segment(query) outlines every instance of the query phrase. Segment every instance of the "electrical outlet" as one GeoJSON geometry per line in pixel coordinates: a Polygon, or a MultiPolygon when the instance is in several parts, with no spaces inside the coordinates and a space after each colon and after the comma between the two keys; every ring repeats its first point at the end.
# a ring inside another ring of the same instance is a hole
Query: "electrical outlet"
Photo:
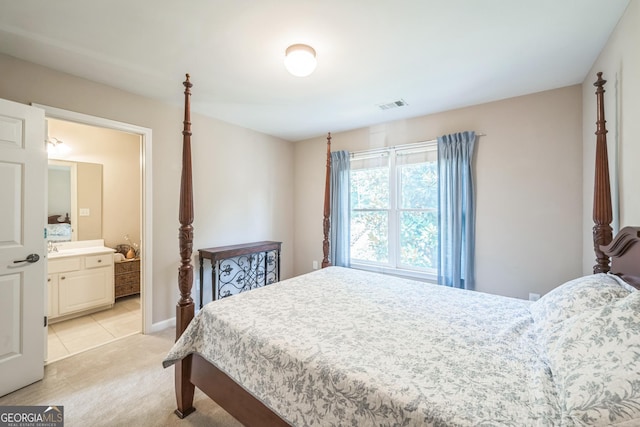
{"type": "Polygon", "coordinates": [[[312,263],[312,266],[313,270],[317,270],[318,268],[318,261],[314,260],[312,263]]]}
{"type": "Polygon", "coordinates": [[[529,300],[532,301],[536,301],[540,299],[540,294],[536,293],[529,293],[529,300]]]}

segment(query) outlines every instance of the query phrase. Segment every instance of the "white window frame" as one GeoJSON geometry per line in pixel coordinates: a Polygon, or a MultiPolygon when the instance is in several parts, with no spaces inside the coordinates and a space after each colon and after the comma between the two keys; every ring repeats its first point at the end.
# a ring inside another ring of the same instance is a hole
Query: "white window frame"
{"type": "MultiPolygon", "coordinates": [[[[401,264],[399,259],[400,241],[400,227],[399,216],[401,211],[423,211],[423,209],[403,209],[399,208],[400,198],[400,189],[399,170],[397,166],[397,153],[401,151],[412,150],[437,151],[437,141],[426,141],[418,143],[380,149],[363,151],[352,154],[352,159],[371,157],[377,153],[388,156],[389,160],[388,166],[389,170],[389,201],[387,230],[388,234],[388,256],[389,262],[385,264],[351,258],[350,263],[352,268],[417,279],[437,283],[437,269],[414,268],[401,264]]],[[[356,211],[382,211],[385,209],[358,209],[356,211]]]]}

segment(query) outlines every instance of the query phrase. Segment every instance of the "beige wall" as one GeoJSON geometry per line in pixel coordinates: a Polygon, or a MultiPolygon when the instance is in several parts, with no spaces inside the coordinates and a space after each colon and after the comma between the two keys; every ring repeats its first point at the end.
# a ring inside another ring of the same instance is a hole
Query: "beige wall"
{"type": "Polygon", "coordinates": [[[74,215],[77,225],[77,240],[91,240],[103,238],[103,199],[102,195],[103,179],[103,168],[101,164],[79,162],[77,165],[77,205],[78,211],[74,215]],[[79,215],[81,209],[88,210],[89,215],[79,215]],[[100,188],[100,192],[95,190],[100,188]]]}
{"type": "Polygon", "coordinates": [[[596,98],[593,83],[597,80],[596,73],[603,72],[603,78],[608,81],[605,87],[605,116],[607,123],[611,170],[611,180],[619,182],[619,226],[640,226],[640,199],[637,188],[640,181],[640,169],[637,165],[640,158],[640,49],[637,44],[640,39],[640,1],[631,1],[628,7],[602,52],[585,78],[583,85],[583,112],[584,206],[583,212],[584,228],[583,270],[585,274],[592,271],[595,258],[591,241],[595,153],[596,98]]]}
{"type": "MultiPolygon", "coordinates": [[[[78,239],[103,238],[107,246],[114,247],[119,244],[126,243],[123,236],[128,234],[133,242],[140,243],[141,198],[140,185],[140,136],[124,132],[54,119],[48,119],[48,135],[63,141],[68,150],[60,155],[55,155],[57,159],[98,164],[102,165],[102,180],[100,184],[102,195],[98,202],[93,186],[81,179],[80,170],[78,172],[78,191],[87,186],[87,193],[93,193],[94,202],[102,205],[102,227],[97,236],[94,232],[90,235],[79,233],[78,239]]],[[[77,217],[80,231],[86,229],[84,222],[95,223],[99,212],[92,212],[89,217],[77,217]]],[[[78,204],[78,209],[88,207],[78,204]]]]}
{"type": "MultiPolygon", "coordinates": [[[[195,216],[194,249],[219,245],[269,239],[283,241],[282,264],[282,277],[291,277],[293,270],[293,209],[292,205],[293,183],[293,150],[292,143],[251,131],[193,113],[192,121],[195,216]]],[[[153,308],[152,319],[154,323],[174,317],[177,298],[177,273],[179,265],[178,242],[178,203],[180,182],[183,108],[179,105],[172,106],[103,85],[5,56],[0,54],[0,97],[18,102],[42,104],[150,128],[153,133],[153,308]]],[[[176,75],[175,80],[176,99],[181,97],[183,75],[176,75]]],[[[198,81],[210,76],[192,76],[194,101],[198,96],[198,81]]]]}
{"type": "MultiPolygon", "coordinates": [[[[524,298],[531,292],[544,294],[566,280],[576,277],[581,272],[582,153],[581,86],[564,88],[408,120],[404,120],[332,135],[332,150],[360,150],[382,146],[390,146],[432,139],[439,135],[471,129],[487,135],[479,138],[475,160],[477,199],[476,247],[477,289],[486,292],[524,298]]],[[[325,163],[325,137],[298,142],[295,148],[295,273],[300,274],[311,270],[313,260],[322,260],[322,210],[325,163]]]]}

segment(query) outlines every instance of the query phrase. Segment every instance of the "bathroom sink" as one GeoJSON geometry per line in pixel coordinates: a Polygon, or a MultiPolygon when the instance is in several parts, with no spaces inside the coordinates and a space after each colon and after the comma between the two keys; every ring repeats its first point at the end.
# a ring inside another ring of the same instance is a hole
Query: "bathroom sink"
{"type": "Polygon", "coordinates": [[[86,249],[65,249],[63,250],[53,251],[48,253],[48,257],[50,258],[54,258],[79,255],[86,249]]]}
{"type": "Polygon", "coordinates": [[[58,250],[49,251],[47,255],[49,259],[53,259],[65,257],[97,254],[102,253],[115,253],[114,249],[104,246],[104,240],[94,240],[92,241],[70,242],[57,243],[52,245],[58,250]]]}
{"type": "Polygon", "coordinates": [[[59,249],[57,252],[53,251],[48,254],[49,259],[53,259],[58,258],[72,256],[88,255],[100,253],[112,253],[116,251],[112,248],[104,247],[88,247],[87,248],[59,249]]]}

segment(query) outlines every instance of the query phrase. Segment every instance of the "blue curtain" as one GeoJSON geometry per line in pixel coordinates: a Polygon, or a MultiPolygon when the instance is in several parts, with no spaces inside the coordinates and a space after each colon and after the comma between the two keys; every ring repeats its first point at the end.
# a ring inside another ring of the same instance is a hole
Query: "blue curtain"
{"type": "Polygon", "coordinates": [[[350,157],[349,152],[344,151],[331,152],[330,198],[331,205],[330,224],[330,250],[329,259],[331,265],[338,266],[349,267],[350,263],[350,157]]]}
{"type": "Polygon", "coordinates": [[[475,283],[475,208],[472,163],[473,152],[476,139],[475,132],[462,132],[438,137],[438,170],[439,190],[438,194],[439,208],[438,220],[439,224],[439,231],[438,284],[465,289],[474,289],[475,283]]]}

